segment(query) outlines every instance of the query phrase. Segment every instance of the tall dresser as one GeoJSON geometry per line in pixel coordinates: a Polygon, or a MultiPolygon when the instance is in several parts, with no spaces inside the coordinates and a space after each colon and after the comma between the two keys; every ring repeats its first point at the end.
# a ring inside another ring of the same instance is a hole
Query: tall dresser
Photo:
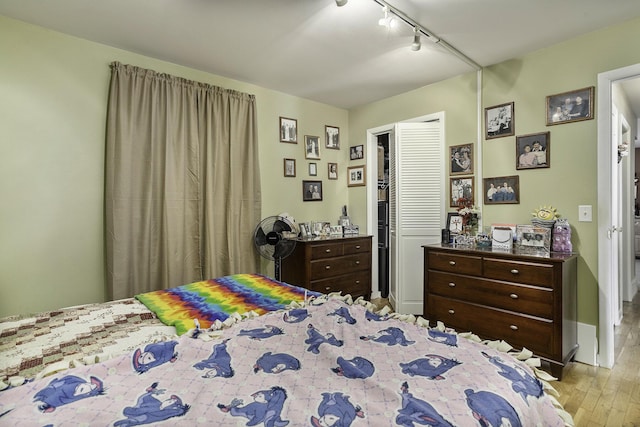
{"type": "Polygon", "coordinates": [[[296,247],[293,253],[281,261],[281,279],[285,282],[323,293],[336,292],[340,291],[344,294],[350,294],[354,299],[361,296],[369,300],[371,292],[371,282],[372,236],[359,236],[348,237],[304,238],[297,240],[296,247]]]}
{"type": "Polygon", "coordinates": [[[549,362],[552,374],[558,378],[562,377],[563,368],[573,357],[578,348],[577,337],[577,256],[573,254],[552,253],[546,256],[522,254],[516,250],[505,252],[488,249],[455,247],[451,245],[424,246],[424,316],[431,322],[440,321],[460,332],[470,331],[483,338],[504,340],[516,348],[527,348],[540,358],[549,362]]]}

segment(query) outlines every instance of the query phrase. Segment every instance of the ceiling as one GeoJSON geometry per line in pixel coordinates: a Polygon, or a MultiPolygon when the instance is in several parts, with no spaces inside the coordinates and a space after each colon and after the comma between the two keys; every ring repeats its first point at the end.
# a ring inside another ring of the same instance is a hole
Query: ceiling
{"type": "Polygon", "coordinates": [[[457,75],[473,71],[475,64],[483,67],[507,60],[582,34],[640,16],[640,0],[389,0],[390,6],[433,34],[432,41],[423,36],[421,51],[412,51],[413,28],[402,20],[394,30],[379,26],[378,21],[382,16],[382,0],[351,0],[339,8],[333,0],[56,0],[0,0],[0,14],[96,42],[342,108],[351,108],[421,87],[457,75]],[[452,46],[460,55],[452,54],[446,46],[452,46]]]}

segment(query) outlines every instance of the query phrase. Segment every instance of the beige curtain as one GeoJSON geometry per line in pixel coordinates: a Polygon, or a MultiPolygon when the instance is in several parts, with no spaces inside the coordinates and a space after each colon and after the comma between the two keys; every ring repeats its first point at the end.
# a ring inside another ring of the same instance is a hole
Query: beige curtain
{"type": "Polygon", "coordinates": [[[114,62],[112,66],[108,109],[106,147],[105,230],[108,293],[112,299],[119,299],[154,290],[177,286],[199,280],[237,273],[257,272],[259,265],[252,241],[253,231],[261,216],[261,201],[256,124],[256,109],[254,96],[114,62]]]}

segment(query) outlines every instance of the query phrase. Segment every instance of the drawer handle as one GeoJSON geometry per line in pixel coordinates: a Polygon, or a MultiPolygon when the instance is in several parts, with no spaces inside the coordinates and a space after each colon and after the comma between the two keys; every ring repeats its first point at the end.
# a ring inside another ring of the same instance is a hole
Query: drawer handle
{"type": "Polygon", "coordinates": [[[354,248],[359,249],[362,247],[360,245],[355,245],[357,246],[354,248]]]}
{"type": "Polygon", "coordinates": [[[331,249],[326,249],[325,251],[326,253],[330,253],[331,251],[331,249]]]}
{"type": "Polygon", "coordinates": [[[451,309],[447,311],[449,312],[448,313],[453,315],[454,313],[455,315],[455,310],[451,309]]]}
{"type": "Polygon", "coordinates": [[[517,299],[520,297],[516,294],[510,294],[510,297],[513,299],[517,299]]]}
{"type": "Polygon", "coordinates": [[[515,269],[513,269],[512,268],[511,273],[515,275],[515,274],[519,274],[519,270],[515,269]]]}
{"type": "Polygon", "coordinates": [[[356,261],[355,264],[358,265],[360,264],[360,261],[356,261]]]}
{"type": "Polygon", "coordinates": [[[449,261],[449,264],[452,266],[456,265],[456,262],[454,261],[449,261]]]}
{"type": "Polygon", "coordinates": [[[519,329],[518,326],[514,325],[511,325],[510,328],[511,329],[515,331],[517,331],[519,329]]]}
{"type": "Polygon", "coordinates": [[[326,270],[330,270],[331,266],[330,265],[326,265],[325,268],[326,270]]]}
{"type": "Polygon", "coordinates": [[[325,290],[329,291],[331,289],[328,285],[325,289],[325,290]]]}
{"type": "Polygon", "coordinates": [[[448,286],[453,288],[454,286],[455,288],[456,284],[452,282],[448,283],[448,286]]]}
{"type": "Polygon", "coordinates": [[[358,280],[355,281],[356,284],[360,284],[360,281],[358,280]]]}

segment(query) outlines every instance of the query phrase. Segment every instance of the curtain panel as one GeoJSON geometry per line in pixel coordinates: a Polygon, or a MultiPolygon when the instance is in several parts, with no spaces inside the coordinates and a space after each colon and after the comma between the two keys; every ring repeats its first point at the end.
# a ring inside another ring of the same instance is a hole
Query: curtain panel
{"type": "Polygon", "coordinates": [[[257,272],[260,264],[252,242],[253,231],[261,216],[261,198],[255,96],[115,62],[111,66],[111,76],[106,128],[105,231],[108,294],[111,299],[131,297],[136,294],[230,274],[257,272]]]}

